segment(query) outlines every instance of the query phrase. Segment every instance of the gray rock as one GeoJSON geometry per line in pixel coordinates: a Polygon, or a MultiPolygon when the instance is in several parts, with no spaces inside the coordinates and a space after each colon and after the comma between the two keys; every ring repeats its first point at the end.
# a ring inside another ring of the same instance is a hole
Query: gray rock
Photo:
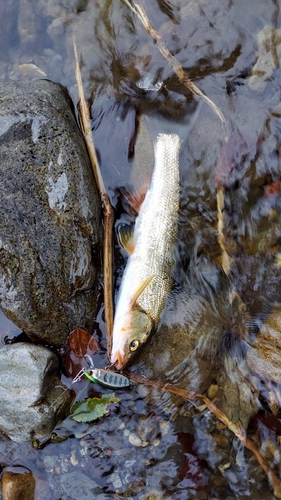
{"type": "Polygon", "coordinates": [[[40,339],[54,345],[60,345],[77,324],[90,328],[97,309],[97,273],[101,267],[98,255],[94,256],[93,249],[99,243],[100,227],[100,203],[84,142],[74,117],[68,96],[60,85],[47,81],[0,84],[0,156],[0,306],[4,313],[33,340],[40,339]]]}
{"type": "Polygon", "coordinates": [[[25,343],[17,343],[8,346],[4,346],[0,351],[1,380],[0,395],[0,429],[12,439],[17,442],[38,439],[47,435],[52,431],[58,421],[62,419],[71,404],[71,393],[60,381],[58,377],[58,358],[49,350],[43,347],[25,343]]]}

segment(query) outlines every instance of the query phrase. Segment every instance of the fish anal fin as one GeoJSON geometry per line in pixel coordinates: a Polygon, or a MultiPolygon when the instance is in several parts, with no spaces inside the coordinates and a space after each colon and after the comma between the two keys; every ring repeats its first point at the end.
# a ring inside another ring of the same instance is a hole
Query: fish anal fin
{"type": "Polygon", "coordinates": [[[134,308],[136,304],[138,299],[145,289],[150,283],[154,277],[156,275],[151,275],[144,280],[134,293],[131,298],[130,303],[130,308],[132,309],[134,308]]]}
{"type": "Polygon", "coordinates": [[[134,224],[120,224],[117,229],[118,237],[119,242],[124,249],[131,255],[134,251],[135,247],[134,228],[134,224]]]}

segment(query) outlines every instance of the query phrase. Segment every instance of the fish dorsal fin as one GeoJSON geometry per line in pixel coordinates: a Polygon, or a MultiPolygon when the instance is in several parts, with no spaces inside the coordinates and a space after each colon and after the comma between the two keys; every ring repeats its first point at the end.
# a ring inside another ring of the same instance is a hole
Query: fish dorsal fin
{"type": "Polygon", "coordinates": [[[130,300],[130,308],[133,309],[136,304],[138,299],[145,289],[149,284],[151,282],[155,275],[151,275],[145,279],[137,289],[132,296],[130,300]]]}
{"type": "Polygon", "coordinates": [[[118,238],[119,242],[124,249],[131,255],[134,251],[135,247],[134,228],[134,224],[120,224],[117,229],[118,238]]]}

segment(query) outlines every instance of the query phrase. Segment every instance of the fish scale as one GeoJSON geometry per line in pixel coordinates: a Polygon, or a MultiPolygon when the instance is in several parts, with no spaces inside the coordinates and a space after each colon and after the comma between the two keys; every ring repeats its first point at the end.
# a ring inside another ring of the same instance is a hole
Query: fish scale
{"type": "Polygon", "coordinates": [[[177,239],[178,230],[177,226],[179,206],[179,157],[181,141],[179,136],[174,133],[162,133],[157,136],[154,146],[155,156],[155,164],[151,183],[136,221],[134,232],[135,247],[127,262],[119,291],[113,329],[113,345],[111,357],[111,363],[117,363],[119,369],[125,365],[131,355],[128,349],[128,341],[134,339],[134,327],[136,330],[135,334],[136,342],[143,343],[150,333],[153,326],[157,327],[172,285],[172,273],[175,262],[175,243],[177,239]],[[138,332],[134,322],[137,309],[148,317],[146,322],[144,315],[142,321],[147,323],[147,335],[138,341],[138,332]],[[140,291],[136,299],[132,299],[138,290],[140,291]],[[130,313],[133,317],[130,326],[130,313]]]}
{"type": "MultiPolygon", "coordinates": [[[[149,276],[154,275],[153,279],[137,300],[137,304],[140,308],[148,313],[157,326],[171,287],[172,281],[171,276],[175,261],[174,254],[174,245],[177,238],[177,225],[179,205],[179,162],[180,140],[177,134],[158,134],[155,149],[155,166],[151,185],[142,206],[141,212],[136,222],[135,231],[136,247],[134,252],[129,258],[123,278],[120,293],[127,287],[127,300],[141,284],[149,276]]],[[[117,305],[116,317],[119,312],[117,305]]]]}

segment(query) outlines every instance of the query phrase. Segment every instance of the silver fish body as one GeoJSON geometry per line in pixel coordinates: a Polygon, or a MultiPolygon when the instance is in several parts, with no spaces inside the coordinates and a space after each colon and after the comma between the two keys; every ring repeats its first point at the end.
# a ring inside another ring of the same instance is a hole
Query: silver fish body
{"type": "Polygon", "coordinates": [[[175,262],[175,244],[178,233],[179,189],[179,157],[181,141],[179,136],[174,133],[160,133],[157,137],[154,147],[155,151],[155,164],[151,183],[137,217],[133,236],[134,240],[134,249],[127,262],[119,291],[113,329],[113,345],[111,357],[111,362],[116,364],[118,369],[122,368],[148,337],[152,329],[157,327],[172,285],[172,274],[175,262]]]}

